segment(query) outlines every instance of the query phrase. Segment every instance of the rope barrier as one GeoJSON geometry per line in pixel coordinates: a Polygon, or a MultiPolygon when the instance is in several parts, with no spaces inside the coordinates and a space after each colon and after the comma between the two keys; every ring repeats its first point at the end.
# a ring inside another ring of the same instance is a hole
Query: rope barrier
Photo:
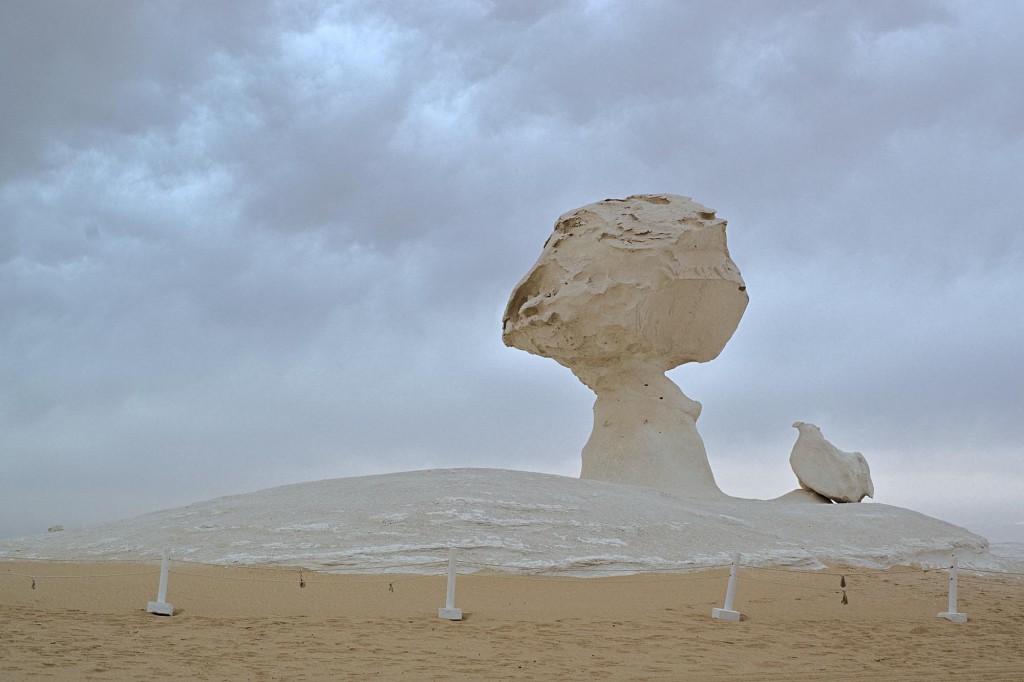
{"type": "Polygon", "coordinates": [[[821,593],[838,593],[844,589],[851,589],[849,588],[823,588],[815,586],[805,585],[801,585],[797,583],[787,582],[782,582],[766,580],[749,575],[744,575],[744,581],[757,582],[757,583],[808,590],[812,590],[821,593]]]}
{"type": "MultiPolygon", "coordinates": [[[[252,578],[244,576],[221,576],[187,572],[171,569],[170,574],[203,579],[244,581],[253,582],[293,584],[297,583],[301,585],[322,584],[332,584],[336,585],[380,582],[384,581],[393,583],[414,580],[433,578],[437,575],[413,575],[401,577],[396,577],[392,575],[372,577],[366,580],[352,580],[350,576],[360,574],[327,574],[331,575],[346,576],[346,580],[312,580],[301,576],[298,580],[292,579],[278,579],[252,578]]],[[[218,565],[209,565],[218,568],[224,568],[218,565]]]]}
{"type": "Polygon", "coordinates": [[[159,570],[149,570],[136,572],[87,575],[54,575],[26,574],[10,572],[6,571],[0,572],[0,576],[11,576],[24,577],[38,579],[69,579],[92,578],[102,578],[123,577],[143,575],[150,575],[159,573],[159,570]]]}
{"type": "MultiPolygon", "coordinates": [[[[732,564],[726,563],[724,564],[698,565],[691,564],[682,569],[666,567],[656,568],[617,568],[594,565],[582,566],[577,568],[569,567],[556,567],[561,572],[585,572],[589,570],[602,573],[643,574],[694,573],[723,568],[727,568],[732,564]]],[[[489,568],[494,568],[506,571],[510,569],[545,571],[555,567],[536,567],[532,569],[525,566],[511,566],[477,561],[461,560],[459,565],[465,565],[489,568]]]]}
{"type": "Polygon", "coordinates": [[[1024,576],[1024,572],[1000,571],[991,569],[969,568],[960,569],[969,573],[982,573],[1000,575],[1024,576]]]}
{"type": "MultiPolygon", "coordinates": [[[[175,562],[207,566],[228,567],[277,568],[292,568],[289,566],[281,566],[263,565],[257,566],[240,562],[220,563],[203,562],[182,557],[174,558],[175,562]]],[[[445,559],[434,560],[418,562],[407,562],[399,564],[385,564],[382,566],[375,566],[374,568],[396,569],[406,567],[438,566],[447,563],[445,559]]]]}
{"type": "MultiPolygon", "coordinates": [[[[462,610],[453,606],[458,566],[499,571],[502,579],[561,582],[581,574],[615,578],[615,584],[626,582],[659,583],[669,581],[722,580],[720,575],[708,575],[709,571],[731,567],[724,609],[712,608],[712,618],[728,621],[739,621],[744,617],[732,608],[741,556],[737,553],[730,564],[690,565],[685,568],[616,568],[591,564],[577,567],[541,567],[511,566],[492,562],[465,560],[456,562],[454,550],[447,561],[448,584],[445,606],[439,609],[439,617],[450,620],[462,620],[462,610]],[[550,575],[552,569],[563,575],[550,575]]],[[[169,574],[201,580],[227,580],[274,584],[323,585],[342,586],[354,584],[387,583],[387,589],[392,593],[396,582],[437,578],[437,574],[409,574],[397,577],[384,571],[407,571],[423,567],[439,568],[445,560],[411,562],[373,567],[379,574],[350,573],[343,579],[306,579],[307,574],[317,572],[301,567],[273,567],[207,563],[185,558],[173,559],[177,563],[214,569],[235,568],[290,570],[298,572],[297,578],[267,578],[236,575],[218,575],[170,568],[170,555],[166,550],[162,557],[157,601],[147,603],[147,612],[158,615],[172,616],[175,608],[165,601],[169,574]],[[353,575],[366,577],[353,580],[353,575]]],[[[777,567],[745,566],[744,581],[812,592],[825,596],[841,596],[841,604],[849,604],[848,595],[876,595],[910,587],[894,583],[894,577],[923,575],[937,570],[924,568],[896,572],[873,570],[816,571],[777,567]],[[804,582],[764,579],[765,574],[800,574],[804,582]],[[838,578],[839,587],[804,583],[838,578]],[[863,585],[847,582],[876,578],[884,576],[882,583],[863,585]]],[[[153,575],[159,571],[151,569],[137,571],[72,575],[42,575],[0,570],[0,576],[31,580],[30,588],[36,591],[38,582],[48,580],[103,579],[153,575]]],[[[967,623],[967,614],[957,611],[957,558],[953,555],[949,573],[948,609],[936,615],[956,623],[967,623]]],[[[978,576],[1022,576],[1020,572],[968,568],[978,576]]],[[[64,560],[60,563],[86,565],[105,562],[64,560]]]]}
{"type": "MultiPolygon", "coordinates": [[[[730,564],[720,564],[683,569],[661,568],[652,569],[599,567],[593,566],[575,568],[559,567],[529,569],[525,567],[467,561],[460,561],[458,565],[500,570],[502,577],[535,579],[544,578],[574,578],[583,573],[601,574],[600,577],[631,576],[658,576],[664,579],[676,579],[718,569],[728,568],[730,564]],[[552,569],[559,573],[553,575],[549,573],[552,569]]],[[[440,568],[444,562],[439,561],[369,567],[362,567],[357,571],[345,573],[331,573],[311,568],[297,568],[267,565],[235,564],[221,564],[193,561],[174,558],[173,562],[220,569],[231,568],[266,570],[302,570],[321,574],[350,576],[384,574],[393,575],[406,569],[431,566],[440,568]]],[[[922,568],[897,572],[878,571],[864,572],[829,572],[810,569],[791,569],[751,565],[743,569],[820,577],[870,577],[885,576],[891,579],[906,575],[915,575],[942,572],[946,569],[922,568]]],[[[159,573],[158,569],[131,572],[72,575],[38,575],[34,577],[59,579],[100,578],[144,575],[159,573]]],[[[959,569],[961,577],[973,577],[974,573],[986,575],[1024,577],[1024,572],[1003,571],[971,567],[959,569]]],[[[240,576],[209,576],[172,569],[172,573],[202,577],[269,582],[292,582],[284,580],[259,579],[240,576]]],[[[12,571],[0,570],[0,576],[29,577],[34,575],[12,571]]],[[[416,577],[435,577],[439,574],[416,574],[416,577]]],[[[48,560],[34,559],[33,562],[52,563],[48,560]]],[[[108,563],[102,561],[78,562],[67,563],[108,563]]],[[[139,561],[126,561],[126,563],[143,563],[139,561]]],[[[0,558],[0,566],[5,561],[0,558]]]]}
{"type": "MultiPolygon", "coordinates": [[[[622,576],[617,582],[655,582],[679,580],[719,579],[719,576],[699,575],[708,571],[728,566],[714,566],[707,569],[696,569],[685,571],[615,571],[622,576]],[[643,576],[632,580],[632,576],[643,576]]],[[[581,573],[593,573],[595,577],[619,578],[612,571],[603,569],[586,570],[582,569],[559,569],[559,574],[514,572],[506,567],[497,577],[510,579],[562,581],[581,577],[581,573]]],[[[0,577],[9,577],[51,579],[81,579],[126,577],[158,574],[160,569],[119,573],[68,575],[31,574],[0,570],[0,577]]],[[[352,577],[357,576],[371,577],[371,582],[387,576],[389,580],[410,580],[437,577],[444,573],[420,574],[398,577],[391,571],[397,567],[382,567],[379,574],[365,571],[345,573],[329,573],[308,569],[301,569],[311,573],[352,577]]],[[[243,576],[218,576],[171,569],[172,574],[201,578],[261,582],[273,582],[290,583],[296,580],[254,578],[243,576]]],[[[961,569],[960,578],[974,578],[972,572],[995,576],[1024,576],[1024,573],[989,570],[971,569],[961,569]]],[[[260,570],[300,570],[269,566],[206,564],[196,564],[213,568],[246,568],[260,570]]],[[[886,575],[882,573],[823,573],[819,574],[807,573],[808,577],[837,577],[844,575],[848,578],[868,576],[886,575]]],[[[305,578],[306,584],[325,584],[338,582],[305,578]]],[[[744,566],[745,571],[767,571],[766,567],[744,566]]],[[[905,575],[916,575],[938,572],[933,570],[919,570],[905,575]]],[[[771,584],[799,586],[795,583],[776,582],[771,584]]],[[[898,573],[888,575],[892,577],[900,577],[898,573]]],[[[775,571],[793,573],[798,571],[775,571]]],[[[893,583],[890,587],[900,587],[893,583]]],[[[486,565],[490,569],[496,566],[486,565]]]]}
{"type": "MultiPolygon", "coordinates": [[[[533,567],[462,559],[457,565],[499,571],[502,578],[537,580],[561,580],[578,577],[582,574],[598,574],[602,577],[622,577],[621,582],[631,577],[638,578],[633,582],[655,582],[665,580],[705,579],[718,579],[718,576],[700,575],[710,571],[729,568],[731,564],[689,565],[685,567],[620,567],[592,565],[573,567],[559,566],[533,567]]],[[[292,570],[323,575],[372,576],[367,582],[378,580],[377,575],[388,575],[390,580],[405,580],[442,576],[447,559],[363,567],[348,573],[330,573],[310,567],[296,567],[234,563],[228,564],[205,562],[182,557],[174,557],[171,562],[218,569],[235,568],[265,570],[292,570]],[[407,577],[393,578],[395,574],[426,567],[441,569],[435,574],[414,574],[407,577]]],[[[903,575],[910,576],[944,571],[947,569],[917,568],[904,571],[870,570],[841,571],[749,565],[743,567],[745,571],[771,572],[820,578],[852,578],[885,576],[889,580],[897,579],[903,575]]],[[[0,569],[0,576],[47,579],[80,579],[125,577],[156,574],[160,569],[152,569],[114,573],[96,573],[77,575],[39,575],[0,569]]],[[[142,563],[157,560],[159,556],[147,556],[136,559],[86,559],[82,560],[18,559],[0,556],[0,567],[4,562],[83,564],[142,563]]],[[[220,576],[188,572],[172,568],[171,573],[190,577],[275,583],[297,582],[289,579],[254,578],[245,576],[220,576]]],[[[1024,572],[969,567],[960,569],[961,577],[976,577],[972,575],[1024,577],[1024,572]]],[[[307,584],[325,584],[339,582],[304,578],[307,584]]],[[[778,582],[773,584],[811,589],[815,587],[785,582],[778,582]]],[[[750,576],[750,580],[768,581],[750,576]]]]}
{"type": "Polygon", "coordinates": [[[5,562],[38,562],[53,563],[82,564],[95,563],[99,564],[120,563],[143,563],[148,561],[161,559],[159,555],[152,556],[148,555],[140,555],[140,557],[135,559],[107,558],[60,559],[54,558],[25,557],[9,556],[0,556],[0,563],[5,562]]]}

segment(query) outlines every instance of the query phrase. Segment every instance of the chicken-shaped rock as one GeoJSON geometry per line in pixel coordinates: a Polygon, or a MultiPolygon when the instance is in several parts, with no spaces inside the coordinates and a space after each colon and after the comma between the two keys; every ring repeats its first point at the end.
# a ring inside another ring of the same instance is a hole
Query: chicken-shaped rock
{"type": "Polygon", "coordinates": [[[815,492],[836,502],[860,502],[865,496],[873,497],[874,490],[867,461],[860,452],[847,453],[842,451],[826,440],[816,425],[797,421],[793,425],[800,433],[790,455],[790,464],[802,488],[815,492]]]}

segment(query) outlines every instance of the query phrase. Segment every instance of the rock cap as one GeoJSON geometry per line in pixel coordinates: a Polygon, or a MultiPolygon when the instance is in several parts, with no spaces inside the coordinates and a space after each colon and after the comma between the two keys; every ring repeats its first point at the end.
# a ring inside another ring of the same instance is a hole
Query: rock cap
{"type": "Polygon", "coordinates": [[[663,372],[686,362],[706,362],[718,356],[738,325],[748,301],[747,289],[726,245],[726,221],[716,216],[714,211],[683,196],[667,194],[646,194],[597,202],[566,213],[559,218],[535,265],[512,291],[503,320],[504,344],[552,359],[572,369],[584,380],[588,369],[635,360],[663,372]]]}

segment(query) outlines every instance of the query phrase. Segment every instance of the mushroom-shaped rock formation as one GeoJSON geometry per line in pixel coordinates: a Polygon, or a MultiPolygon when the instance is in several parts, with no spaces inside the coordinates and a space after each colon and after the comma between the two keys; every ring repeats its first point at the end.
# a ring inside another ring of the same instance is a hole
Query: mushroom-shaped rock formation
{"type": "Polygon", "coordinates": [[[666,371],[686,362],[707,362],[718,356],[736,328],[748,302],[746,287],[726,248],[726,221],[715,216],[715,211],[678,195],[638,195],[593,203],[560,216],[536,264],[513,290],[503,319],[503,341],[508,345],[552,359],[567,367],[596,394],[593,434],[584,448],[581,477],[651,487],[679,496],[720,496],[695,424],[701,408],[664,375],[666,371]]]}
{"type": "Polygon", "coordinates": [[[847,453],[840,450],[826,440],[816,425],[797,421],[793,426],[798,429],[799,434],[791,453],[790,464],[802,488],[816,493],[837,502],[860,502],[865,496],[873,498],[874,490],[867,461],[860,452],[847,453]]]}

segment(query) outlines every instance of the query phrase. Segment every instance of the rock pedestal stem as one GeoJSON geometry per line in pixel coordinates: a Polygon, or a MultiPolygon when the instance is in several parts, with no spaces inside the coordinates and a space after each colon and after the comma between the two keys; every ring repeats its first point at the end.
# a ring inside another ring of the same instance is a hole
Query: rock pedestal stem
{"type": "Polygon", "coordinates": [[[648,486],[674,494],[695,497],[721,494],[709,465],[704,444],[696,428],[701,405],[685,396],[678,387],[657,369],[648,372],[626,371],[603,377],[597,382],[593,431],[582,452],[581,478],[648,486]]]}

